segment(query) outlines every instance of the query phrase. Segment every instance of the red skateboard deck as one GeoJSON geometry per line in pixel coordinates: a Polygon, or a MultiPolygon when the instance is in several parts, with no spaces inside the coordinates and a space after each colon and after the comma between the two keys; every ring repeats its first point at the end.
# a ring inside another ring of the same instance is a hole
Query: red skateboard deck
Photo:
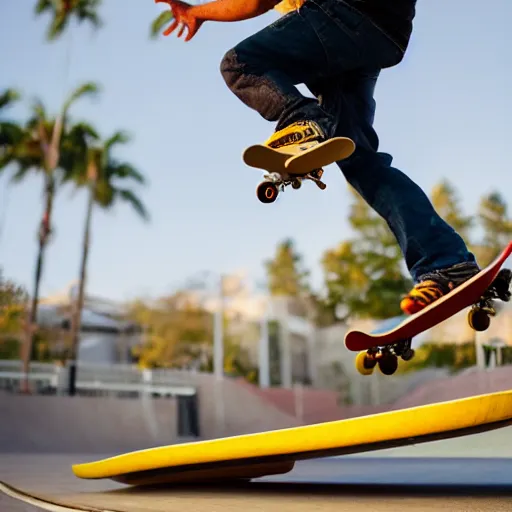
{"type": "MultiPolygon", "coordinates": [[[[500,270],[504,263],[512,253],[512,242],[510,242],[500,255],[487,267],[483,269],[476,275],[437,301],[431,304],[416,314],[397,318],[398,324],[384,330],[380,329],[371,333],[367,333],[357,330],[349,331],[345,337],[345,346],[351,351],[368,351],[367,355],[376,358],[390,356],[390,358],[400,356],[405,360],[411,359],[414,354],[410,346],[413,337],[440,323],[469,306],[473,306],[468,315],[469,324],[474,330],[481,331],[486,330],[490,322],[490,316],[494,315],[493,303],[496,299],[507,301],[511,298],[509,289],[511,273],[508,269],[500,270]],[[382,351],[380,347],[391,348],[391,355],[387,349],[382,351]]],[[[394,364],[390,363],[389,374],[394,373],[394,364]]],[[[355,365],[359,367],[363,361],[359,360],[355,365]]],[[[371,364],[366,364],[368,372],[371,364]]]]}

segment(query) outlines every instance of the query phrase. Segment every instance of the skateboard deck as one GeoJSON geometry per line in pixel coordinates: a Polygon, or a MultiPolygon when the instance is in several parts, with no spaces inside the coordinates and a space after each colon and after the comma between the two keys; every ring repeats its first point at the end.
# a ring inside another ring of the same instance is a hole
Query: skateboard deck
{"type": "Polygon", "coordinates": [[[298,175],[305,174],[315,169],[319,169],[338,161],[343,160],[351,156],[355,149],[355,144],[350,138],[340,137],[336,137],[328,140],[315,146],[305,149],[301,152],[294,155],[285,162],[285,167],[287,172],[292,175],[298,175]]]}
{"type": "Polygon", "coordinates": [[[512,425],[512,390],[354,418],[279,430],[159,447],[127,453],[101,460],[72,465],[74,475],[82,479],[108,479],[125,484],[135,486],[169,483],[175,484],[184,483],[226,482],[286,473],[292,470],[296,461],[366,452],[463,436],[512,425]]]}
{"type": "Polygon", "coordinates": [[[313,180],[322,190],[327,187],[321,180],[324,166],[349,157],[355,149],[355,144],[351,139],[343,137],[336,137],[321,143],[313,142],[279,148],[275,149],[261,144],[250,146],[243,152],[243,160],[248,166],[267,171],[263,181],[257,188],[257,196],[261,202],[266,203],[274,202],[277,198],[279,192],[289,185],[296,189],[300,188],[303,179],[313,180]]]}
{"type": "Polygon", "coordinates": [[[476,331],[485,331],[490,326],[490,317],[496,315],[493,306],[495,300],[509,301],[511,295],[509,290],[512,273],[509,269],[500,269],[512,252],[512,241],[493,262],[473,277],[437,301],[415,314],[394,318],[371,333],[355,330],[349,331],[345,337],[345,346],[352,351],[363,351],[356,357],[356,366],[361,373],[369,375],[377,364],[383,373],[389,375],[395,372],[398,363],[397,356],[407,361],[413,358],[414,352],[411,347],[413,337],[435,326],[469,306],[468,319],[469,325],[476,331]]]}

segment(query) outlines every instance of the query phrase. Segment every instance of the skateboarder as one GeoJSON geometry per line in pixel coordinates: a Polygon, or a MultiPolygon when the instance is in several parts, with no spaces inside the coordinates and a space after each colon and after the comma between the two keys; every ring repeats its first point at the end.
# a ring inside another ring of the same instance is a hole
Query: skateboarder
{"type": "Polygon", "coordinates": [[[242,102],[256,111],[265,119],[276,123],[275,133],[264,143],[274,148],[310,141],[320,142],[335,136],[349,137],[357,144],[353,155],[338,164],[346,179],[374,210],[385,219],[396,238],[415,286],[400,303],[404,313],[415,313],[461,284],[479,271],[479,267],[460,236],[437,214],[425,193],[401,171],[392,166],[392,156],[379,150],[379,139],[373,127],[375,108],[374,91],[380,72],[401,62],[408,47],[417,0],[285,0],[278,4],[277,0],[217,0],[194,7],[176,0],[157,0],[170,4],[175,19],[165,33],[169,34],[178,29],[178,38],[185,34],[186,42],[194,36],[205,21],[231,22],[244,20],[261,15],[273,8],[286,14],[262,30],[244,40],[226,53],[220,65],[222,75],[228,87],[242,102]],[[306,97],[295,87],[304,83],[315,98],[306,97]]]}

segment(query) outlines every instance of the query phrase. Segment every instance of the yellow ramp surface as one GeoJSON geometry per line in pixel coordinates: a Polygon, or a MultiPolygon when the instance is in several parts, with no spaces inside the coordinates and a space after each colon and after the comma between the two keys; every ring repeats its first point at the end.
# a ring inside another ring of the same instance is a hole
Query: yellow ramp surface
{"type": "Polygon", "coordinates": [[[218,478],[255,478],[260,476],[289,472],[293,467],[294,461],[305,459],[364,452],[470,434],[504,426],[512,423],[512,390],[362,417],[294,428],[154,448],[132,452],[93,462],[73,465],[73,472],[78,478],[89,479],[109,478],[116,481],[134,485],[142,485],[162,482],[207,480],[218,478]]]}

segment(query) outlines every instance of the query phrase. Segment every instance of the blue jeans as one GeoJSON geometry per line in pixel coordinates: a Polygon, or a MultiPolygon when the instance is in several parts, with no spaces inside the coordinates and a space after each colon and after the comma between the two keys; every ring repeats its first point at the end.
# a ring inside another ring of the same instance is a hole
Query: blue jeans
{"type": "Polygon", "coordinates": [[[423,274],[459,263],[475,261],[462,239],[436,212],[427,196],[420,187],[399,170],[391,166],[392,156],[378,151],[379,139],[373,127],[375,109],[374,90],[381,70],[398,64],[403,58],[403,52],[365,17],[338,0],[309,0],[298,10],[287,14],[259,32],[241,42],[224,56],[221,65],[221,72],[228,86],[237,97],[267,120],[276,122],[276,131],[297,121],[308,120],[316,121],[327,137],[344,136],[352,138],[356,144],[356,150],[350,158],[337,163],[348,182],[387,223],[398,241],[413,280],[417,282],[423,274]],[[305,97],[295,86],[303,83],[316,98],[305,97]]]}

